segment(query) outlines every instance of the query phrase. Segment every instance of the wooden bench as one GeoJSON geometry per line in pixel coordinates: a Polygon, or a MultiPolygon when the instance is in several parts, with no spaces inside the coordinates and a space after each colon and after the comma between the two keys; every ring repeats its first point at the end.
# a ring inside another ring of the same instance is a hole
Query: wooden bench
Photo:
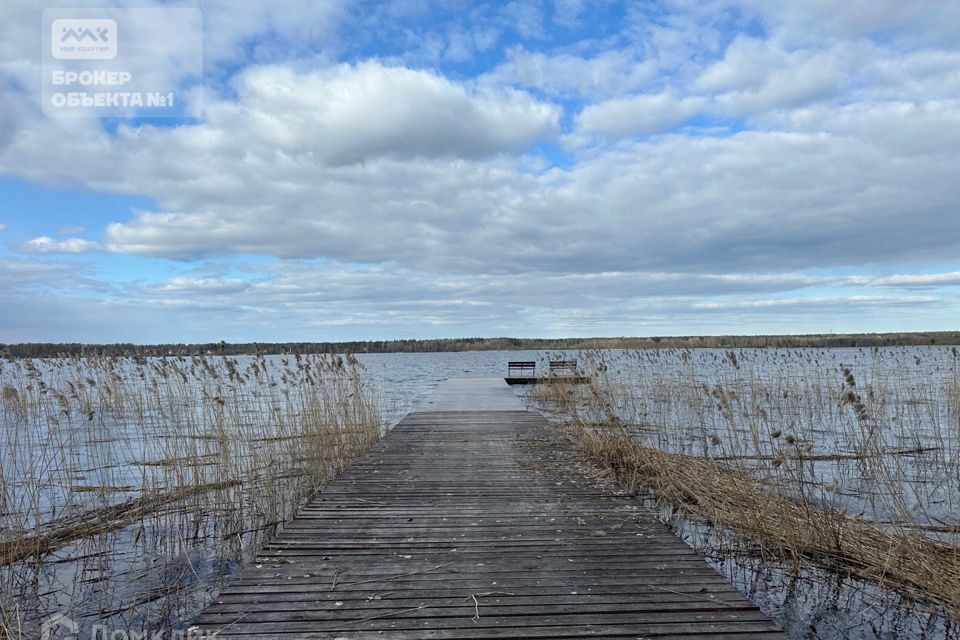
{"type": "Polygon", "coordinates": [[[577,364],[576,360],[558,360],[549,362],[549,372],[551,376],[575,376],[577,373],[577,364]]]}
{"type": "Polygon", "coordinates": [[[508,361],[508,377],[514,377],[533,378],[535,374],[536,362],[534,361],[508,361]]]}

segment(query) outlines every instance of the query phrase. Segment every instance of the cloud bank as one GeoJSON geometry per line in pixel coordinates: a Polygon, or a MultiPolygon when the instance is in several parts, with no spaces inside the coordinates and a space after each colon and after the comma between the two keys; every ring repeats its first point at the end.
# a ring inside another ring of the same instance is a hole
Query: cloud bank
{"type": "MultiPolygon", "coordinates": [[[[781,6],[758,2],[664,3],[645,9],[614,4],[591,13],[577,3],[514,3],[502,11],[480,6],[444,14],[404,3],[315,5],[288,0],[278,13],[257,2],[240,13],[219,2],[208,7],[208,90],[201,119],[166,124],[42,118],[31,88],[35,17],[27,1],[6,6],[0,71],[8,88],[0,97],[0,172],[16,181],[114,196],[145,197],[152,203],[109,218],[87,211],[71,223],[88,228],[88,238],[75,237],[42,211],[0,211],[6,226],[5,293],[20,306],[0,339],[15,339],[42,310],[30,295],[45,286],[45,305],[87,318],[89,307],[158,328],[144,313],[183,320],[196,335],[207,335],[202,313],[243,337],[384,337],[403,335],[579,334],[826,330],[943,329],[957,306],[960,188],[954,174],[960,155],[960,52],[955,9],[942,3],[891,3],[881,16],[874,4],[802,2],[781,6]],[[62,272],[81,260],[83,288],[46,284],[29,274],[62,272]],[[122,259],[144,273],[124,278],[114,266],[122,259]]],[[[50,336],[62,329],[52,324],[32,330],[50,336]]]]}

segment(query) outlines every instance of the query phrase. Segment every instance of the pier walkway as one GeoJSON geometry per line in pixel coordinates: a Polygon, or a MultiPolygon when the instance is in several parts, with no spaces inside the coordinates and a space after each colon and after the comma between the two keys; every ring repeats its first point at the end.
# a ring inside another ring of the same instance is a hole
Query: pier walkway
{"type": "Polygon", "coordinates": [[[783,638],[777,627],[707,563],[632,499],[603,484],[567,441],[537,413],[528,411],[501,378],[454,378],[443,383],[428,400],[312,500],[219,595],[194,623],[198,630],[226,638],[316,639],[621,638],[783,638]]]}

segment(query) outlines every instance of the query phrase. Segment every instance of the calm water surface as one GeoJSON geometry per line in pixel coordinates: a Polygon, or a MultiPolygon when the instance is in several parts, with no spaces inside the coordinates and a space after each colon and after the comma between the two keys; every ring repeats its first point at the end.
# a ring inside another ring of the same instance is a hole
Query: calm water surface
{"type": "MultiPolygon", "coordinates": [[[[798,574],[749,559],[718,555],[711,562],[796,638],[931,638],[958,637],[950,623],[865,584],[837,578],[811,567],[798,574]]],[[[837,372],[841,364],[851,367],[862,388],[890,389],[909,398],[914,413],[898,412],[901,422],[897,424],[897,446],[924,445],[931,423],[938,429],[937,437],[952,450],[960,432],[956,418],[940,400],[945,384],[957,376],[957,353],[941,348],[913,348],[909,349],[788,349],[736,350],[741,363],[760,386],[771,380],[779,384],[804,384],[804,378],[823,376],[842,384],[837,372]]],[[[382,408],[385,425],[392,426],[425,400],[439,383],[452,376],[504,376],[510,360],[534,360],[544,372],[550,359],[577,358],[588,370],[598,353],[526,351],[434,353],[360,354],[366,382],[382,408]]],[[[608,351],[602,353],[609,382],[627,384],[632,376],[654,372],[678,384],[698,386],[720,383],[729,371],[723,364],[728,356],[725,350],[645,352],[641,359],[626,352],[608,351]]],[[[214,561],[193,557],[182,572],[196,577],[197,593],[207,593],[223,575],[235,573],[239,567],[238,558],[218,558],[214,561]]],[[[137,432],[118,425],[113,439],[105,438],[96,446],[117,446],[123,450],[113,456],[115,477],[121,477],[125,461],[140,455],[136,443],[131,441],[137,432]]],[[[710,555],[713,551],[706,531],[688,523],[677,530],[685,539],[710,555]]],[[[130,533],[122,530],[111,536],[112,552],[120,555],[130,533]]],[[[55,581],[69,584],[70,564],[62,564],[55,581]]],[[[828,433],[828,427],[806,418],[811,434],[828,433]]],[[[672,407],[661,416],[682,423],[687,418],[672,407]]],[[[820,437],[811,446],[833,448],[836,443],[820,437]]],[[[944,503],[940,517],[953,512],[952,502],[944,503]]],[[[937,491],[953,494],[952,479],[937,491]]],[[[253,358],[239,356],[240,369],[249,365],[253,358]]],[[[528,389],[514,386],[516,393],[524,394],[528,389]]]]}
{"type": "MultiPolygon", "coordinates": [[[[540,369],[546,370],[548,359],[558,359],[563,355],[559,352],[525,351],[505,352],[408,353],[386,354],[359,354],[358,359],[363,363],[368,381],[383,409],[385,420],[392,426],[426,399],[439,384],[450,377],[461,376],[505,376],[508,362],[517,360],[538,361],[540,369]]],[[[569,352],[575,358],[578,352],[569,352]]]]}

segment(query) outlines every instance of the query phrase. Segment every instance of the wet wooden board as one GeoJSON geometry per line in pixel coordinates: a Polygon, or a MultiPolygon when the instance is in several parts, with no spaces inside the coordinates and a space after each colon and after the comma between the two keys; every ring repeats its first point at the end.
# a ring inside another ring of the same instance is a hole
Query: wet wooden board
{"type": "Polygon", "coordinates": [[[421,410],[409,415],[304,508],[220,594],[194,622],[198,630],[232,638],[282,639],[581,638],[784,638],[775,625],[711,567],[634,500],[597,479],[570,444],[537,413],[522,410],[503,380],[459,380],[441,387],[421,410]]]}

